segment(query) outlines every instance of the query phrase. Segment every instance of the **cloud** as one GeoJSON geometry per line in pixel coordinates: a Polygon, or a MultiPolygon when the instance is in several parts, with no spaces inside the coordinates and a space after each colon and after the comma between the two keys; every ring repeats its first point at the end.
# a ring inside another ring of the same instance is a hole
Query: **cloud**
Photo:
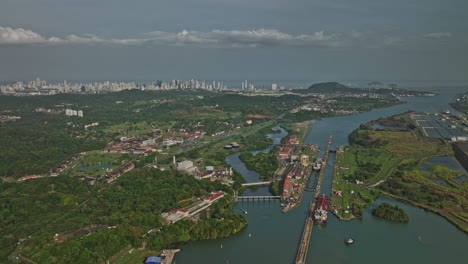
{"type": "Polygon", "coordinates": [[[326,34],[322,31],[309,35],[304,34],[296,36],[273,29],[258,29],[254,30],[214,30],[206,32],[184,30],[178,33],[158,31],[148,33],[149,42],[160,44],[189,45],[202,45],[240,47],[275,46],[333,46],[334,36],[326,34]]]}
{"type": "Polygon", "coordinates": [[[453,35],[449,32],[433,32],[435,33],[430,33],[425,35],[424,37],[434,39],[438,39],[449,38],[453,35]]]}
{"type": "Polygon", "coordinates": [[[324,47],[337,45],[337,36],[320,31],[312,34],[307,34],[293,35],[273,29],[235,30],[213,30],[205,32],[184,30],[177,32],[156,31],[143,34],[141,37],[125,39],[105,38],[90,34],[80,35],[72,34],[62,38],[56,37],[51,37],[47,38],[33,31],[20,28],[15,29],[7,27],[7,28],[0,27],[0,45],[29,44],[56,45],[88,45],[99,44],[122,45],[163,45],[186,46],[190,45],[224,47],[247,47],[270,46],[320,46],[324,47]]]}
{"type": "Polygon", "coordinates": [[[45,37],[33,31],[20,28],[0,27],[0,45],[103,45],[126,46],[156,45],[177,46],[223,47],[230,47],[234,48],[251,47],[270,47],[277,46],[300,47],[325,47],[329,48],[344,47],[380,48],[384,47],[409,45],[410,43],[423,41],[429,39],[439,39],[451,37],[451,32],[437,32],[418,36],[400,36],[396,34],[391,34],[375,32],[365,32],[353,31],[342,33],[328,33],[324,31],[319,31],[309,34],[290,34],[274,29],[234,30],[222,30],[218,29],[204,32],[183,30],[179,32],[155,31],[142,34],[134,38],[109,38],[88,34],[79,35],[73,34],[63,37],[45,37]]]}
{"type": "Polygon", "coordinates": [[[47,41],[40,35],[30,30],[26,30],[22,28],[18,28],[14,29],[10,27],[1,27],[0,25],[0,44],[24,44],[43,43],[47,41]]]}

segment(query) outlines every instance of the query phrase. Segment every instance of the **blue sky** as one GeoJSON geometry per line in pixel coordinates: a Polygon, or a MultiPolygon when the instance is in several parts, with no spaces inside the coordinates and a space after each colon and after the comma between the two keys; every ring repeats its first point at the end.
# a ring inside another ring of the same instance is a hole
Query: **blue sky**
{"type": "Polygon", "coordinates": [[[0,4],[0,80],[25,80],[39,78],[51,80],[119,80],[194,79],[309,80],[440,80],[468,81],[468,18],[465,13],[468,8],[468,1],[458,0],[288,0],[136,0],[132,1],[110,0],[3,0],[0,4]]]}

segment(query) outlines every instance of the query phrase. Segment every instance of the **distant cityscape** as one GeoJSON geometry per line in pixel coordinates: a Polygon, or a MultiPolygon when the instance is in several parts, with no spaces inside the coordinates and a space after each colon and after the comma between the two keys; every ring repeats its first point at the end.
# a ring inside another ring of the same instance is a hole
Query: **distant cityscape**
{"type": "MultiPolygon", "coordinates": [[[[48,83],[47,81],[38,79],[27,82],[19,81],[15,83],[0,86],[0,94],[7,95],[23,96],[44,95],[53,95],[62,93],[81,94],[96,94],[122,91],[135,89],[151,91],[183,89],[200,89],[210,91],[243,91],[256,92],[261,91],[262,93],[267,91],[274,92],[281,90],[285,90],[286,86],[279,86],[275,83],[271,83],[271,87],[258,89],[252,83],[247,80],[240,83],[240,88],[229,88],[225,83],[218,81],[182,80],[173,80],[168,82],[162,81],[151,82],[143,84],[139,84],[134,82],[112,82],[108,81],[89,83],[70,83],[66,81],[55,83],[48,83]]],[[[294,89],[303,89],[303,87],[291,88],[294,89]]]]}

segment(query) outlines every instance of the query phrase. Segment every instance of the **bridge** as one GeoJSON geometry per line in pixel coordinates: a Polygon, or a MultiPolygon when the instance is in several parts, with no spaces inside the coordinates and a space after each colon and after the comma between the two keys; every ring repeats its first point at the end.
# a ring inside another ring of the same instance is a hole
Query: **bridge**
{"type": "Polygon", "coordinates": [[[306,262],[307,255],[313,228],[314,226],[313,216],[316,202],[320,194],[323,179],[326,168],[327,163],[333,138],[334,137],[330,136],[327,147],[325,153],[324,160],[325,164],[322,165],[319,175],[317,184],[315,190],[314,196],[311,203],[308,215],[306,220],[298,250],[295,263],[298,264],[305,264],[306,262]]]}
{"type": "Polygon", "coordinates": [[[277,200],[281,199],[281,196],[239,196],[234,198],[236,199],[234,200],[239,201],[253,201],[264,200],[262,201],[271,200],[277,200]]]}
{"type": "Polygon", "coordinates": [[[272,144],[279,147],[293,147],[291,148],[298,147],[311,147],[314,145],[312,144],[272,144]]]}
{"type": "Polygon", "coordinates": [[[263,182],[257,182],[245,183],[241,185],[245,187],[253,186],[268,185],[273,181],[265,181],[263,182]]]}

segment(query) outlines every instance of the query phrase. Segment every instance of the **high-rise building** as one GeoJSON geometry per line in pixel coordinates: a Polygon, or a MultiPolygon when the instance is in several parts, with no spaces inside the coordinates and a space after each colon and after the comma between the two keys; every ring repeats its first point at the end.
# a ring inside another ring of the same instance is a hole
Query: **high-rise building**
{"type": "Polygon", "coordinates": [[[278,84],[274,83],[272,85],[272,90],[276,90],[277,89],[277,85],[278,84]]]}

